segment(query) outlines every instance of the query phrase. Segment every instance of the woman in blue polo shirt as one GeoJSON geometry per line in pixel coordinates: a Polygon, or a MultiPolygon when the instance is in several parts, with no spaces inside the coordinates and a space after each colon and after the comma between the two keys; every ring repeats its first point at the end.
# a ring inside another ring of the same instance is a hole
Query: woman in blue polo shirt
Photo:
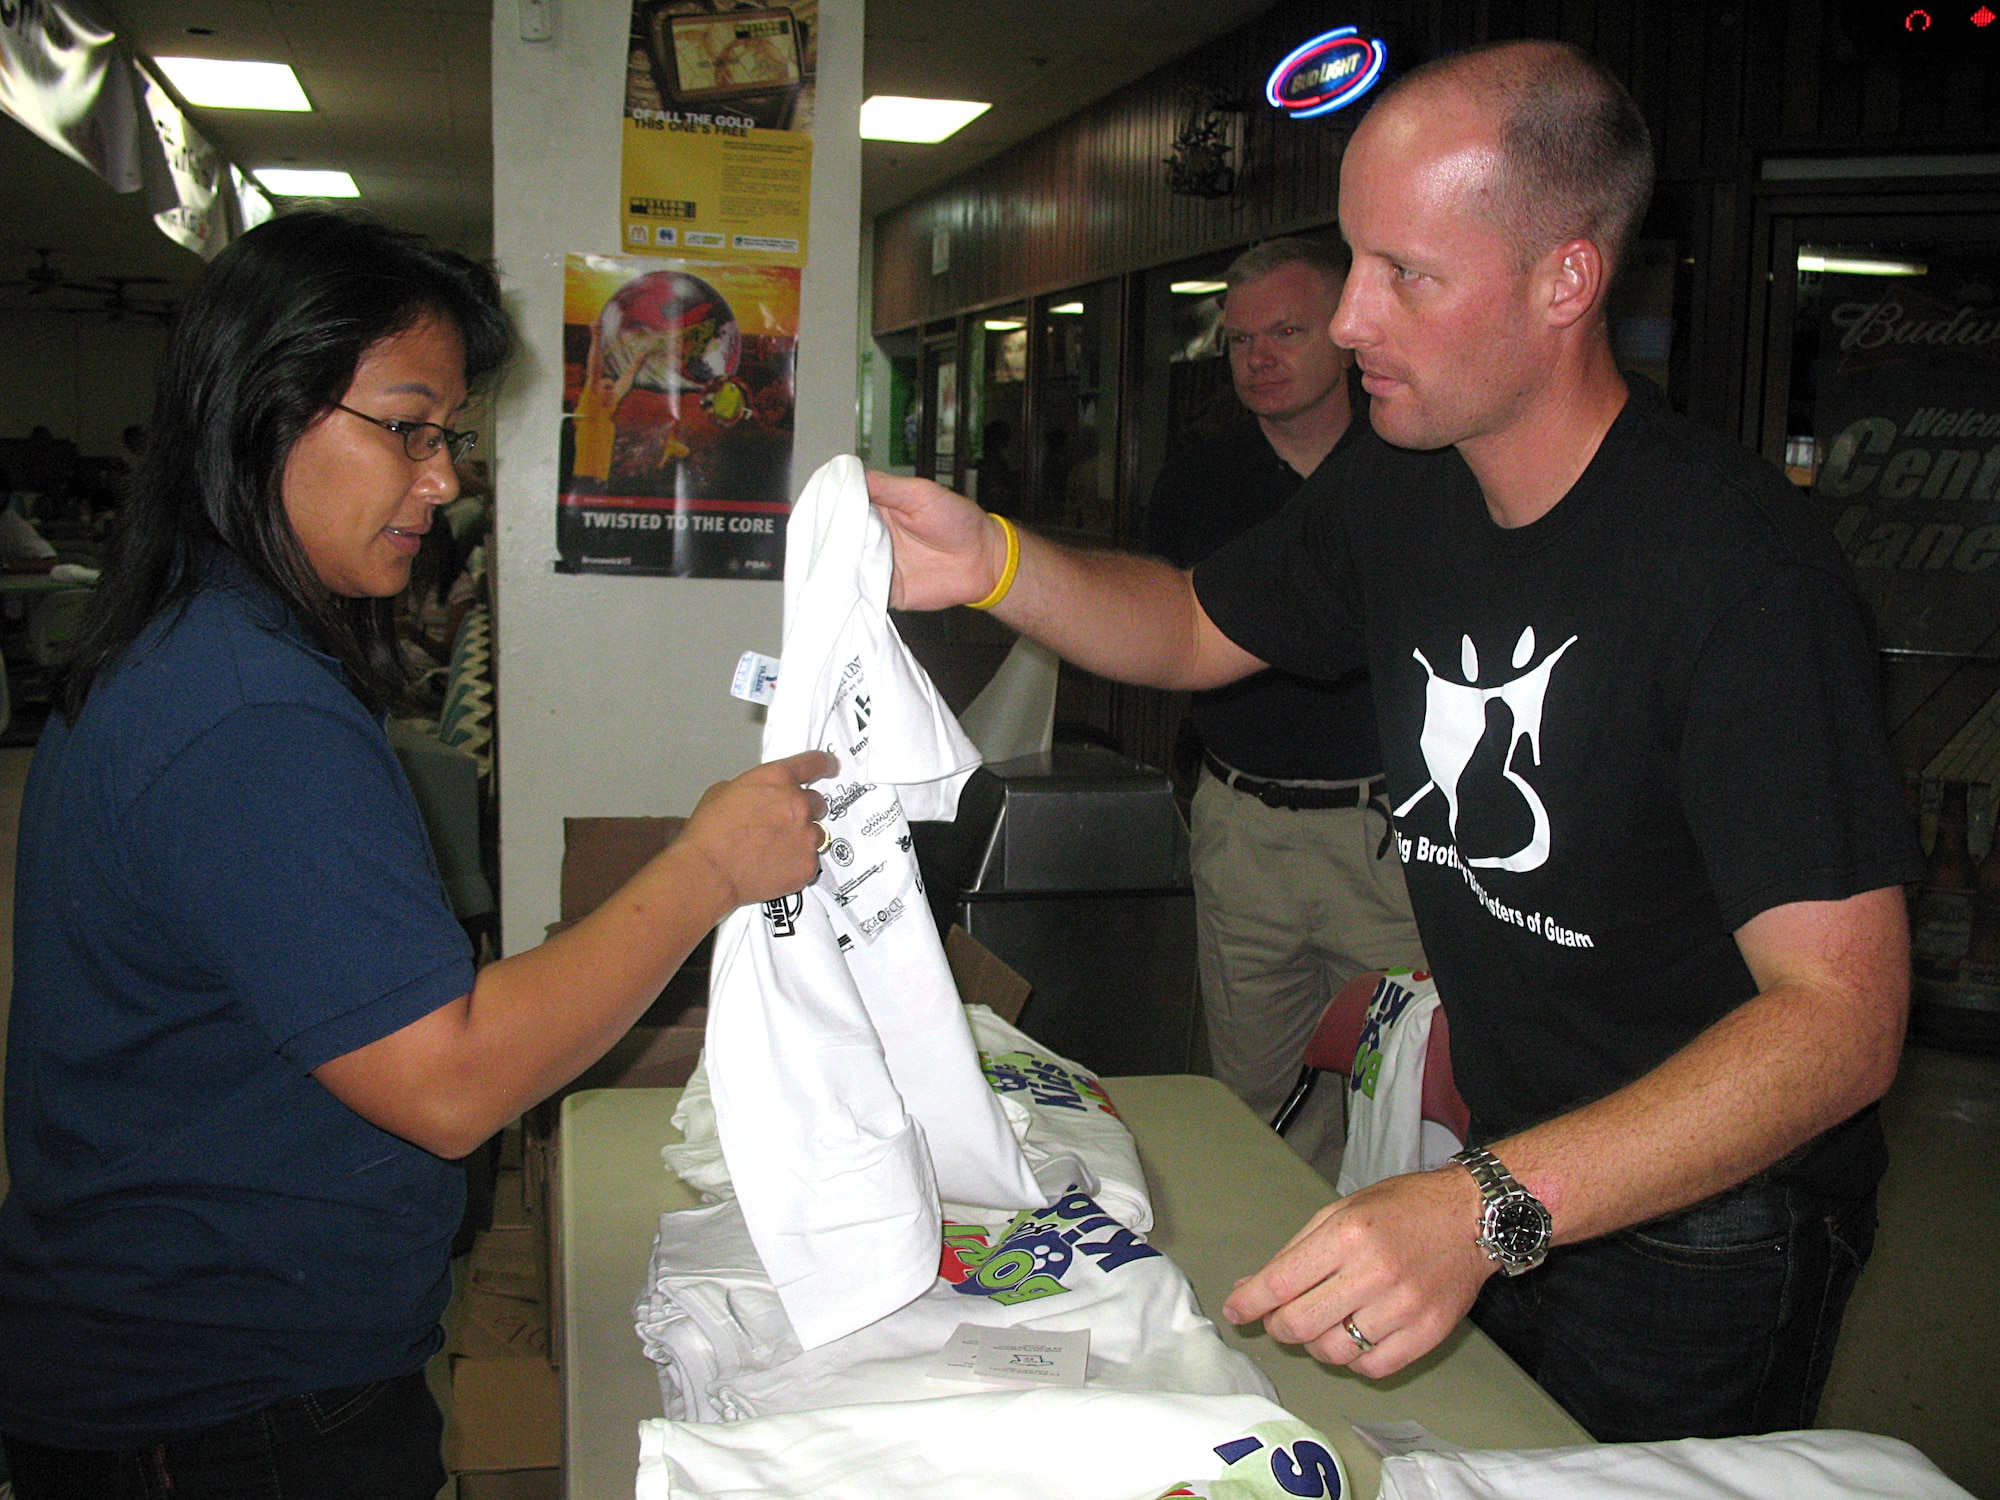
{"type": "Polygon", "coordinates": [[[13,1186],[0,1211],[0,1425],[18,1497],[360,1497],[430,1500],[444,1480],[423,1364],[436,1349],[464,1183],[455,1160],[606,1051],[724,912],[800,888],[816,874],[818,799],[800,785],[831,771],[817,754],[759,768],[709,791],[680,839],[592,917],[543,946],[478,971],[441,892],[417,808],[381,725],[398,685],[389,610],[471,436],[451,429],[472,382],[498,371],[510,343],[492,273],[465,258],[353,217],[304,212],[264,224],[218,256],[187,300],[161,366],[145,465],[59,707],[37,749],[23,805],[5,1123],[13,1186]]]}

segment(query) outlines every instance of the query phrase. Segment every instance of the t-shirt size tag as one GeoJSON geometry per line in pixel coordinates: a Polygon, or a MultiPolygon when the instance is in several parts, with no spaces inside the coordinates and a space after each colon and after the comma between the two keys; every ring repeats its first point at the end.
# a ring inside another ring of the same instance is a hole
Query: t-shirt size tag
{"type": "Polygon", "coordinates": [[[1354,1422],[1350,1424],[1368,1445],[1385,1458],[1420,1452],[1449,1455],[1464,1451],[1456,1445],[1444,1440],[1416,1421],[1391,1421],[1387,1422],[1354,1422]]]}
{"type": "Polygon", "coordinates": [[[743,652],[734,671],[730,692],[733,697],[760,705],[769,705],[773,700],[780,670],[780,660],[752,650],[743,652]]]}
{"type": "Polygon", "coordinates": [[[1069,1331],[1038,1331],[995,1328],[962,1323],[928,1372],[932,1378],[986,1383],[1081,1387],[1085,1384],[1090,1337],[1088,1329],[1069,1331]]]}

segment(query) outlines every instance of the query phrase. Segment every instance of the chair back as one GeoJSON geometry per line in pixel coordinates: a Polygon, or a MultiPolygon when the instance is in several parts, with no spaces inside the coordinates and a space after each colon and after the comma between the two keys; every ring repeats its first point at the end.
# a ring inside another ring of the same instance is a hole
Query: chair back
{"type": "MultiPolygon", "coordinates": [[[[1368,970],[1347,983],[1328,1004],[1302,1058],[1305,1067],[1346,1075],[1351,1073],[1370,1003],[1386,973],[1368,970]]],[[[1467,1139],[1469,1109],[1457,1090],[1452,1067],[1446,1007],[1442,1003],[1433,1014],[1426,1049],[1421,1116],[1446,1127],[1461,1141],[1467,1139]]]]}

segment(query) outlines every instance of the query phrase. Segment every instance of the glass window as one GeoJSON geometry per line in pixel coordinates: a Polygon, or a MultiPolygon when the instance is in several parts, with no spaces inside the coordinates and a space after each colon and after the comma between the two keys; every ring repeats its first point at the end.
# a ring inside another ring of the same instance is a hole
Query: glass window
{"type": "Polygon", "coordinates": [[[927,336],[924,345],[924,424],[928,430],[928,458],[920,470],[944,485],[955,487],[958,482],[959,434],[959,369],[957,332],[954,328],[947,332],[927,336]]]}
{"type": "Polygon", "coordinates": [[[914,475],[921,444],[921,403],[916,399],[919,361],[919,337],[911,330],[885,335],[876,342],[880,357],[864,395],[863,438],[870,462],[896,472],[914,475]]]}
{"type": "Polygon", "coordinates": [[[1136,503],[1141,512],[1133,528],[1134,541],[1144,534],[1143,507],[1161,470],[1172,456],[1245,418],[1235,396],[1220,336],[1223,302],[1220,274],[1237,252],[1232,250],[1169,266],[1144,274],[1141,306],[1141,356],[1137,385],[1132,393],[1137,450],[1136,503]]]}
{"type": "Polygon", "coordinates": [[[1037,361],[1033,520],[1044,526],[1115,541],[1118,534],[1117,486],[1119,341],[1118,282],[1108,281],[1038,300],[1039,357],[1037,361]]]}
{"type": "Polygon", "coordinates": [[[1028,309],[1024,302],[973,315],[968,332],[968,370],[965,493],[990,511],[1016,519],[1024,518],[1025,467],[1023,455],[1026,420],[1028,309]]]}

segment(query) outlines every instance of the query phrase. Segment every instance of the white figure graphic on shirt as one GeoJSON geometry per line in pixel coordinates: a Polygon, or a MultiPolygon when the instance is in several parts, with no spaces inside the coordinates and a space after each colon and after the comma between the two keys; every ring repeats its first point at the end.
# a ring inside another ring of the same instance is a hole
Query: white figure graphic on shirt
{"type": "MultiPolygon", "coordinates": [[[[1520,744],[1527,740],[1533,764],[1540,765],[1542,713],[1553,666],[1577,639],[1574,635],[1533,669],[1497,687],[1480,689],[1478,656],[1470,635],[1462,636],[1461,665],[1466,683],[1454,683],[1440,676],[1418,648],[1412,654],[1426,670],[1426,712],[1419,745],[1432,779],[1394,811],[1402,818],[1433,790],[1441,791],[1447,803],[1449,827],[1456,839],[1459,810],[1459,783],[1486,731],[1486,703],[1497,698],[1512,711],[1512,729],[1502,775],[1524,798],[1533,820],[1528,842],[1510,855],[1467,859],[1470,866],[1520,872],[1532,871],[1546,862],[1550,849],[1550,820],[1545,806],[1533,787],[1514,768],[1520,744]]],[[[1535,637],[1532,625],[1525,627],[1512,653],[1512,666],[1523,669],[1534,655],[1535,637]]]]}

